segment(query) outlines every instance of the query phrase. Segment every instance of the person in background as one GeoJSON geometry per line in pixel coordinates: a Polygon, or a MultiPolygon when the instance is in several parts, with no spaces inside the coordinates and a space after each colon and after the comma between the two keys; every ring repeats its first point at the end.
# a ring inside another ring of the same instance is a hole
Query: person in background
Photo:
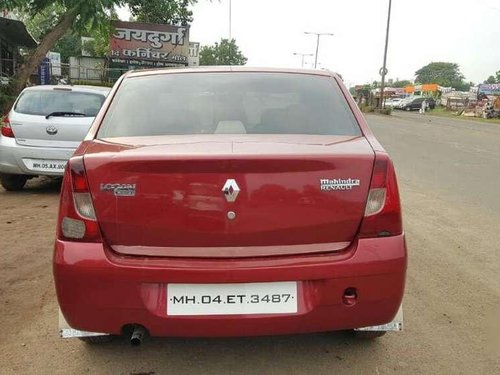
{"type": "Polygon", "coordinates": [[[426,109],[427,105],[427,100],[423,100],[421,106],[421,107],[419,111],[419,113],[424,114],[425,114],[426,109]]]}

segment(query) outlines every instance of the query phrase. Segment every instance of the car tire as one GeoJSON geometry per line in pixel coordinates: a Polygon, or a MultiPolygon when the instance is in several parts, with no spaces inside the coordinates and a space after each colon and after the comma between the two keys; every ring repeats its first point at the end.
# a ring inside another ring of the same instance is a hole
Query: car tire
{"type": "Polygon", "coordinates": [[[387,332],[385,331],[353,331],[355,337],[359,339],[370,340],[384,336],[387,332]]]}
{"type": "Polygon", "coordinates": [[[28,179],[28,177],[24,175],[22,175],[4,174],[0,176],[0,183],[5,190],[10,191],[18,191],[23,189],[28,179]]]}
{"type": "Polygon", "coordinates": [[[113,335],[105,335],[103,336],[93,336],[83,337],[79,337],[79,339],[87,344],[92,345],[107,343],[113,341],[114,337],[113,335]]]}
{"type": "Polygon", "coordinates": [[[411,106],[410,108],[409,106],[404,109],[409,112],[411,111],[411,106]]]}

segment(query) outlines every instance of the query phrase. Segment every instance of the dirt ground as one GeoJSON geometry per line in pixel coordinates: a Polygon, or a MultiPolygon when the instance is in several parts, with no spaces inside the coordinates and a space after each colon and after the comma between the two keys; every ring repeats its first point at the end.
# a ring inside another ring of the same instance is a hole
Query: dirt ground
{"type": "Polygon", "coordinates": [[[404,304],[405,328],[403,333],[391,334],[373,342],[357,341],[345,333],[257,338],[215,339],[151,339],[139,348],[132,348],[125,339],[99,346],[89,346],[77,340],[63,340],[58,337],[57,306],[52,278],[51,260],[58,200],[59,183],[46,179],[33,179],[22,193],[7,193],[0,188],[0,305],[0,374],[322,374],[500,374],[500,309],[500,153],[500,128],[471,124],[455,124],[452,120],[402,114],[390,117],[369,116],[369,121],[381,141],[394,158],[399,176],[410,259],[404,304]]]}

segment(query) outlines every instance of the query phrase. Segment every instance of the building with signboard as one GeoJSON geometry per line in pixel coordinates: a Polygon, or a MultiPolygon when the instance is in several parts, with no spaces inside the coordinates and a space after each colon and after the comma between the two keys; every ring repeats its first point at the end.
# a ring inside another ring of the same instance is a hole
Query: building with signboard
{"type": "Polygon", "coordinates": [[[196,42],[189,42],[189,51],[188,62],[188,66],[199,66],[199,59],[200,43],[196,42]]]}
{"type": "MultiPolygon", "coordinates": [[[[183,26],[134,22],[114,21],[112,34],[110,36],[110,47],[106,57],[94,57],[89,51],[85,51],[85,43],[82,43],[82,55],[69,57],[69,70],[65,71],[69,76],[70,81],[100,82],[109,84],[115,81],[124,73],[130,70],[163,67],[199,66],[199,58],[200,44],[189,40],[189,26],[183,26]]],[[[87,41],[92,39],[82,37],[82,41],[87,41]]]]}
{"type": "Polygon", "coordinates": [[[484,95],[488,96],[489,95],[493,95],[497,96],[500,95],[500,83],[495,83],[497,84],[480,84],[478,88],[478,95],[484,95]]]}
{"type": "Polygon", "coordinates": [[[157,24],[133,22],[115,21],[113,24],[114,28],[114,32],[111,36],[109,55],[108,53],[111,68],[123,68],[124,70],[159,67],[166,67],[187,66],[189,54],[189,26],[178,26],[162,24],[157,24]]]}

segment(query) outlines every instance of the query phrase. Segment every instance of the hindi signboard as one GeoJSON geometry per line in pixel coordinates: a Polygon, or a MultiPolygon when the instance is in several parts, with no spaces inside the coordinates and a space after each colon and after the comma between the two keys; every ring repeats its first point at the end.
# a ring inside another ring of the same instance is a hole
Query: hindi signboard
{"type": "Polygon", "coordinates": [[[111,37],[109,56],[112,63],[121,63],[145,67],[158,67],[182,65],[188,65],[189,47],[189,26],[178,26],[159,24],[116,21],[113,23],[114,31],[111,37]]]}
{"type": "Polygon", "coordinates": [[[200,43],[196,42],[189,42],[189,51],[188,62],[188,66],[199,66],[199,59],[200,43]]]}

